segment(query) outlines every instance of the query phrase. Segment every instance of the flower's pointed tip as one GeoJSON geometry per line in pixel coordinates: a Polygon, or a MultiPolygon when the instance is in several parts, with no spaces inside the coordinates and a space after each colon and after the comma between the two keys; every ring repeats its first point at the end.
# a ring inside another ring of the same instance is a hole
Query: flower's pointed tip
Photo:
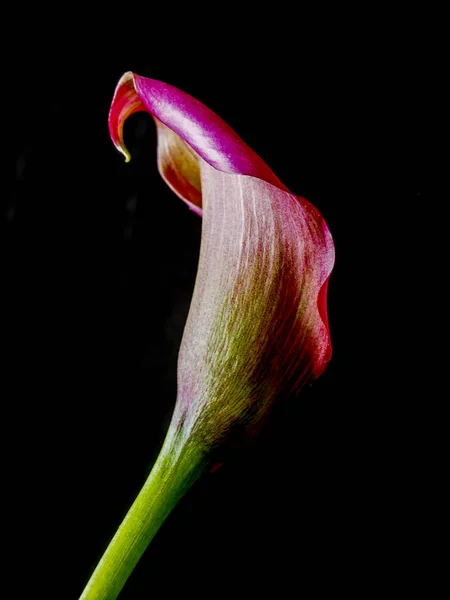
{"type": "Polygon", "coordinates": [[[127,72],[121,78],[117,84],[109,114],[108,121],[110,136],[117,150],[123,154],[126,163],[130,162],[131,156],[125,145],[123,137],[123,129],[126,119],[131,115],[137,112],[144,110],[142,103],[136,92],[134,82],[134,74],[131,72],[127,72]]]}
{"type": "Polygon", "coordinates": [[[131,156],[125,145],[121,145],[123,146],[116,146],[119,151],[123,155],[125,159],[125,163],[129,163],[131,160],[131,156]]]}
{"type": "Polygon", "coordinates": [[[121,153],[124,158],[126,163],[129,163],[131,160],[131,155],[124,143],[123,140],[122,135],[118,138],[113,140],[114,145],[117,150],[121,153]]]}

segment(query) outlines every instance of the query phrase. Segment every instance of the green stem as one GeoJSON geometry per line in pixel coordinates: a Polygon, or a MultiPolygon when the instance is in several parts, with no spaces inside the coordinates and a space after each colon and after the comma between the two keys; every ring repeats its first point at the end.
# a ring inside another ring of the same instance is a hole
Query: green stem
{"type": "Polygon", "coordinates": [[[168,515],[188,489],[201,474],[205,466],[205,453],[199,446],[184,440],[180,440],[181,436],[176,433],[169,433],[158,458],[148,478],[102,557],[79,600],[115,600],[147,547],[168,515]]]}

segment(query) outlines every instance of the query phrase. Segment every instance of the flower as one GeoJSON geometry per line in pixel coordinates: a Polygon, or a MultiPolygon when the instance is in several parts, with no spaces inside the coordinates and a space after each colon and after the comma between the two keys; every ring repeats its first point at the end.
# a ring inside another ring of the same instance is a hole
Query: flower
{"type": "Polygon", "coordinates": [[[170,85],[127,72],[118,83],[109,116],[110,133],[115,146],[130,160],[123,139],[123,123],[129,115],[139,111],[148,111],[155,119],[158,135],[158,165],[161,175],[174,192],[193,210],[203,216],[201,252],[195,288],[179,354],[178,373],[178,396],[173,425],[189,434],[198,429],[209,446],[225,441],[231,429],[242,426],[244,436],[265,418],[271,405],[279,394],[298,391],[305,382],[321,374],[331,355],[331,347],[326,308],[326,289],[334,258],[334,247],[330,233],[321,215],[309,202],[290,193],[263,161],[237,135],[224,121],[195,99],[170,85]]]}
{"type": "Polygon", "coordinates": [[[256,153],[248,147],[224,121],[196,99],[168,84],[128,72],[123,75],[116,88],[109,115],[109,129],[112,140],[128,161],[130,157],[123,140],[123,126],[127,117],[139,111],[148,111],[155,120],[158,136],[158,168],[166,183],[191,209],[203,217],[200,257],[195,287],[179,353],[177,401],[165,443],[151,474],[105,554],[82,597],[87,600],[115,599],[143,551],[173,507],[200,473],[223,459],[230,444],[242,443],[261,429],[278,397],[294,394],[322,373],[332,354],[326,304],[327,284],[334,262],[334,245],[326,223],[317,209],[306,200],[291,193],[256,153]]]}

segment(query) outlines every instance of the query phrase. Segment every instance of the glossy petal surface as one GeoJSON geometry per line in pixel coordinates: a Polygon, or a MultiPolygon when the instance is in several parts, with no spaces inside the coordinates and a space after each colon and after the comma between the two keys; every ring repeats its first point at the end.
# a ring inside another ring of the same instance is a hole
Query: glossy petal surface
{"type": "Polygon", "coordinates": [[[261,178],[282,188],[287,189],[254,151],[218,116],[203,104],[182,91],[168,84],[128,72],[123,75],[116,88],[109,116],[110,135],[115,145],[124,155],[128,162],[130,157],[123,140],[123,124],[127,117],[139,111],[146,111],[154,117],[158,130],[158,166],[161,174],[172,189],[191,207],[201,205],[201,198],[194,192],[194,202],[192,202],[192,188],[199,190],[199,157],[220,171],[229,173],[250,175],[261,178]]]}

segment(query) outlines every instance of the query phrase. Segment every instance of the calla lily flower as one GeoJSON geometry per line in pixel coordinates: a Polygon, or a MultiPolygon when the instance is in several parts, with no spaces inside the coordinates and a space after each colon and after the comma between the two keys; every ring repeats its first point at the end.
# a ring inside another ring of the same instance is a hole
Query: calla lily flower
{"type": "Polygon", "coordinates": [[[139,111],[150,112],[157,126],[159,172],[168,185],[190,208],[203,218],[200,257],[194,292],[179,352],[177,401],[164,445],[149,477],[110,544],[82,595],[81,600],[114,600],[149,543],[174,506],[203,471],[213,468],[225,458],[229,446],[243,443],[261,430],[278,397],[295,394],[321,374],[332,355],[326,305],[327,285],[334,262],[334,246],[330,232],[321,214],[311,203],[289,191],[259,156],[220,118],[200,102],[171,85],[128,72],[123,75],[116,88],[109,115],[109,128],[112,141],[129,162],[130,156],[124,144],[123,127],[127,117],[139,111]]]}

